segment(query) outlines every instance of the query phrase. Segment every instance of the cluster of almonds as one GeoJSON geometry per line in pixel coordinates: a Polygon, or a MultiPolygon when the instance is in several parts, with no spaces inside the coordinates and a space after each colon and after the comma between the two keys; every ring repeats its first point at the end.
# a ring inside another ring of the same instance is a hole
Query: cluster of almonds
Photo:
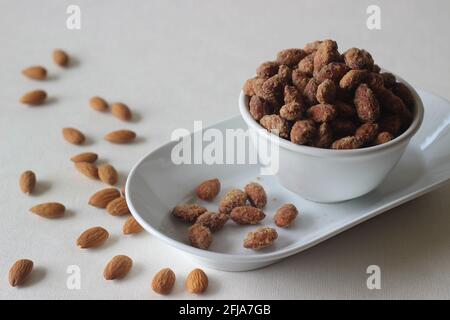
{"type": "Polygon", "coordinates": [[[257,75],[245,82],[243,90],[249,101],[248,105],[251,116],[270,132],[299,145],[306,145],[321,148],[344,149],[353,149],[382,144],[394,139],[408,128],[412,120],[412,110],[414,106],[414,97],[406,85],[397,81],[393,74],[380,71],[380,67],[376,65],[370,53],[362,49],[352,48],[340,55],[336,41],[326,40],[309,43],[302,49],[288,49],[278,52],[276,61],[263,62],[256,70],[257,75]]]}
{"type": "MultiPolygon", "coordinates": [[[[224,195],[220,201],[218,212],[210,212],[205,208],[197,204],[185,204],[176,206],[172,211],[172,214],[183,221],[192,224],[188,231],[190,241],[191,245],[204,250],[208,249],[212,242],[212,233],[222,228],[229,219],[240,225],[255,225],[262,221],[266,216],[262,209],[267,205],[267,196],[265,190],[259,183],[251,182],[245,186],[244,191],[237,189],[231,189],[224,195]]],[[[247,234],[246,238],[244,239],[243,246],[248,249],[259,250],[269,246],[276,240],[278,236],[277,232],[274,228],[266,227],[261,227],[247,234]]],[[[215,178],[203,182],[197,187],[196,192],[198,198],[205,201],[213,201],[220,192],[221,186],[219,179],[215,178]]],[[[297,208],[291,204],[286,204],[279,208],[274,216],[274,221],[277,226],[283,228],[289,227],[294,221],[298,214],[297,208]]]]}

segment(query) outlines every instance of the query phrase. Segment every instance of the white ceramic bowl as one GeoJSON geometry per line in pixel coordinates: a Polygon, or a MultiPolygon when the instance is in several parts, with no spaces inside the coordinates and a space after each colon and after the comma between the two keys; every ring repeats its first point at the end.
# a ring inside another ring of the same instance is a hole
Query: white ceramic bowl
{"type": "Polygon", "coordinates": [[[409,128],[402,134],[388,143],[376,146],[353,150],[340,150],[324,149],[307,146],[297,145],[285,139],[281,139],[265,130],[261,130],[260,124],[253,119],[248,108],[248,99],[241,90],[239,105],[240,112],[249,129],[253,132],[252,136],[264,139],[271,144],[276,144],[279,148],[279,169],[275,175],[283,186],[304,198],[312,201],[328,203],[344,201],[361,196],[375,189],[386,177],[402,156],[410,140],[417,131],[422,123],[424,111],[422,101],[414,88],[401,78],[396,75],[397,79],[408,87],[414,95],[415,105],[413,112],[413,120],[409,128]]]}

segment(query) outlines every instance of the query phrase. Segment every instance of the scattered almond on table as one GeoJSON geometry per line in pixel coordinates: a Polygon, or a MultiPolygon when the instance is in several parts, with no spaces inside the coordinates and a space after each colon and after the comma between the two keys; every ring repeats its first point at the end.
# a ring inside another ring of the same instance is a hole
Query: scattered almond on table
{"type": "Polygon", "coordinates": [[[122,216],[126,215],[131,214],[127,205],[125,198],[121,197],[119,197],[115,199],[111,201],[110,201],[106,207],[107,212],[112,215],[115,216],[122,216]]]}
{"type": "Polygon", "coordinates": [[[115,188],[107,188],[99,191],[92,195],[88,203],[92,206],[99,208],[106,208],[109,203],[115,199],[120,197],[121,196],[119,190],[115,188]]]}
{"type": "Polygon", "coordinates": [[[31,106],[36,106],[40,105],[44,103],[47,97],[47,93],[43,90],[35,90],[28,92],[24,95],[21,97],[20,102],[31,106]]]}
{"type": "Polygon", "coordinates": [[[94,163],[86,162],[76,162],[75,164],[75,168],[81,173],[85,176],[91,179],[98,180],[99,178],[99,171],[97,167],[94,163]]]}
{"type": "Polygon", "coordinates": [[[185,286],[189,293],[200,294],[207,290],[209,280],[206,274],[203,270],[197,268],[197,269],[192,270],[189,274],[186,279],[185,286]]]}
{"type": "Polygon", "coordinates": [[[91,248],[98,247],[105,243],[109,236],[109,234],[107,230],[101,227],[93,227],[86,230],[78,237],[76,242],[79,247],[84,249],[85,248],[91,248]]]}
{"type": "Polygon", "coordinates": [[[115,185],[118,181],[118,174],[116,170],[112,165],[108,164],[103,164],[98,167],[98,175],[101,181],[107,184],[111,185],[115,185]]]}
{"type": "Polygon", "coordinates": [[[14,287],[22,285],[33,269],[33,261],[26,259],[20,259],[14,263],[10,269],[9,274],[9,282],[12,287],[14,287]]]}
{"type": "Polygon", "coordinates": [[[60,203],[56,202],[46,202],[48,203],[44,203],[36,205],[31,208],[30,209],[31,212],[36,214],[42,217],[50,219],[62,217],[64,214],[66,209],[64,205],[60,203]]]}
{"type": "Polygon", "coordinates": [[[151,286],[152,286],[153,291],[159,294],[165,295],[169,294],[172,290],[174,286],[176,279],[175,273],[169,268],[164,268],[159,271],[153,278],[151,286]]]}
{"type": "Polygon", "coordinates": [[[86,152],[75,155],[71,159],[71,161],[76,163],[79,162],[84,162],[91,163],[95,162],[98,158],[98,156],[96,153],[90,152],[86,152]]]}
{"type": "Polygon", "coordinates": [[[119,130],[108,133],[104,138],[108,141],[112,143],[119,144],[124,144],[129,143],[135,140],[136,136],[136,133],[130,130],[124,130],[119,130]]]}
{"type": "Polygon", "coordinates": [[[63,50],[59,49],[55,49],[53,52],[53,59],[55,63],[56,64],[62,67],[67,67],[69,63],[69,55],[63,50]]]}
{"type": "Polygon", "coordinates": [[[136,220],[133,216],[129,216],[131,217],[128,217],[123,226],[123,234],[127,235],[131,234],[135,234],[139,233],[144,230],[143,228],[136,220]]]}
{"type": "Polygon", "coordinates": [[[33,171],[27,170],[21,174],[19,181],[19,186],[23,193],[28,194],[32,193],[33,189],[35,188],[36,182],[36,176],[34,172],[33,171]]]}
{"type": "Polygon", "coordinates": [[[132,259],[127,256],[123,255],[117,255],[110,260],[104,270],[103,274],[105,279],[108,280],[122,279],[123,278],[129,273],[132,267],[133,263],[132,259]]]}
{"type": "Polygon", "coordinates": [[[32,66],[23,70],[22,73],[25,76],[31,79],[38,80],[42,80],[46,79],[47,75],[47,71],[44,67],[40,66],[32,66]]]}
{"type": "Polygon", "coordinates": [[[109,110],[108,104],[103,98],[96,96],[95,96],[90,99],[89,103],[92,109],[97,110],[95,111],[105,112],[109,110]]]}
{"type": "Polygon", "coordinates": [[[81,145],[85,140],[85,136],[82,132],[77,129],[69,127],[67,127],[62,129],[62,133],[65,140],[70,143],[76,145],[81,145]]]}
{"type": "Polygon", "coordinates": [[[127,121],[131,120],[132,116],[131,110],[130,109],[126,104],[118,102],[119,103],[113,103],[111,106],[111,113],[120,120],[127,121]]]}

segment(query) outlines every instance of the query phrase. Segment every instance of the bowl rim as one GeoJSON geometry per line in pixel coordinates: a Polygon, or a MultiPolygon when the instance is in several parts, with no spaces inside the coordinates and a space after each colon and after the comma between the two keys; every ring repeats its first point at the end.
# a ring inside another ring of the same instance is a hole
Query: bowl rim
{"type": "Polygon", "coordinates": [[[423,122],[424,112],[423,102],[415,89],[406,81],[398,75],[387,70],[382,69],[382,72],[390,72],[396,77],[397,81],[402,83],[407,86],[412,93],[414,100],[413,120],[407,130],[397,137],[386,143],[379,145],[356,149],[351,149],[341,150],[321,148],[311,146],[299,145],[295,144],[289,140],[281,138],[274,134],[264,129],[250,114],[248,106],[248,98],[241,89],[239,97],[239,108],[241,116],[249,128],[257,131],[259,136],[261,136],[267,140],[278,145],[283,148],[300,153],[320,157],[325,157],[336,158],[344,156],[345,157],[352,157],[370,154],[392,148],[411,138],[418,130],[423,122]]]}

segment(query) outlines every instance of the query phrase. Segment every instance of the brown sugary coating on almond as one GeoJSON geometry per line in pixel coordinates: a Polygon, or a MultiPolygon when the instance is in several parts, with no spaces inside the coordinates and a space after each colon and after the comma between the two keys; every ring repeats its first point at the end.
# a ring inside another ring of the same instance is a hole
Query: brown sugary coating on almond
{"type": "Polygon", "coordinates": [[[255,207],[249,206],[239,206],[241,207],[236,207],[231,211],[230,218],[235,222],[238,224],[245,225],[251,225],[259,223],[259,222],[265,218],[265,216],[264,212],[260,209],[255,207]]]}
{"type": "Polygon", "coordinates": [[[380,73],[381,69],[377,64],[374,64],[372,68],[372,72],[376,73],[380,73]]]}
{"type": "Polygon", "coordinates": [[[248,233],[244,241],[244,247],[249,249],[258,250],[265,248],[273,244],[273,242],[279,237],[275,229],[268,227],[262,227],[252,232],[248,233]]]}
{"type": "Polygon", "coordinates": [[[254,86],[254,84],[256,80],[256,78],[253,78],[246,80],[243,87],[243,91],[245,95],[250,97],[254,95],[255,95],[254,86]]]}
{"type": "Polygon", "coordinates": [[[357,114],[360,120],[364,122],[372,122],[377,120],[380,114],[380,107],[378,101],[375,96],[372,90],[365,84],[360,84],[355,92],[354,104],[356,108],[357,114]]]}
{"type": "Polygon", "coordinates": [[[352,90],[358,87],[362,82],[366,81],[368,72],[365,70],[350,70],[343,76],[339,83],[339,87],[344,90],[352,90]]]}
{"type": "Polygon", "coordinates": [[[345,118],[352,117],[356,114],[356,110],[353,104],[350,104],[342,101],[336,100],[333,104],[336,110],[338,118],[339,117],[343,117],[345,118]]]}
{"type": "Polygon", "coordinates": [[[367,83],[369,87],[373,90],[375,90],[379,88],[384,86],[384,82],[383,78],[380,74],[372,72],[369,72],[367,76],[367,83]]]}
{"type": "Polygon", "coordinates": [[[346,64],[346,65],[352,69],[363,69],[372,70],[374,63],[374,61],[370,53],[365,50],[356,48],[351,48],[345,52],[343,56],[344,56],[344,60],[346,64]]]}
{"type": "Polygon", "coordinates": [[[383,111],[394,114],[403,114],[407,112],[407,108],[401,99],[389,90],[383,87],[382,87],[375,89],[376,97],[378,100],[383,110],[383,111]]]}
{"type": "Polygon", "coordinates": [[[411,108],[415,105],[415,100],[413,95],[409,88],[403,83],[399,82],[398,82],[393,85],[392,90],[394,94],[400,98],[407,107],[411,108]]]}
{"type": "Polygon", "coordinates": [[[339,62],[341,58],[338,51],[338,47],[336,42],[332,40],[326,40],[319,44],[315,54],[314,59],[314,72],[316,73],[320,71],[324,66],[332,62],[339,62]]]}
{"type": "Polygon", "coordinates": [[[266,79],[262,78],[254,78],[254,81],[252,82],[254,94],[259,96],[262,97],[262,87],[266,79]]]}
{"type": "Polygon", "coordinates": [[[209,248],[212,242],[212,235],[210,229],[200,224],[195,224],[189,228],[188,231],[189,239],[192,246],[205,250],[209,248]]]}
{"type": "Polygon", "coordinates": [[[260,184],[255,182],[251,182],[245,186],[244,190],[247,195],[249,202],[255,207],[261,209],[265,207],[267,203],[267,195],[264,189],[260,184]]]}
{"type": "Polygon", "coordinates": [[[185,204],[183,205],[179,205],[174,208],[172,212],[173,215],[178,218],[186,222],[190,222],[191,223],[195,222],[198,217],[202,214],[207,211],[207,209],[203,207],[196,204],[185,204]]]}
{"type": "Polygon", "coordinates": [[[273,61],[266,61],[259,66],[256,71],[258,77],[265,78],[269,78],[278,73],[279,65],[277,62],[273,61]]]}
{"type": "Polygon", "coordinates": [[[306,54],[302,49],[294,48],[289,48],[291,49],[286,49],[279,52],[278,51],[277,57],[277,61],[278,63],[290,66],[294,66],[298,64],[300,60],[304,58],[306,54]]]}
{"type": "Polygon", "coordinates": [[[335,100],[336,94],[336,88],[335,83],[331,80],[327,79],[320,84],[317,89],[316,96],[317,101],[322,104],[327,104],[331,103],[335,100]]]}
{"type": "Polygon", "coordinates": [[[301,72],[310,76],[312,76],[314,71],[314,58],[315,54],[314,52],[310,54],[309,54],[298,63],[298,70],[301,72]]]}
{"type": "Polygon", "coordinates": [[[310,80],[310,77],[306,74],[302,72],[298,69],[296,69],[292,71],[292,82],[299,92],[303,93],[306,86],[310,80]]]}
{"type": "Polygon", "coordinates": [[[247,200],[247,194],[241,190],[237,189],[231,189],[224,195],[220,202],[219,207],[219,212],[229,214],[232,210],[234,208],[240,206],[244,206],[247,200]]]}
{"type": "Polygon", "coordinates": [[[353,135],[357,127],[355,123],[356,121],[351,119],[345,118],[337,118],[330,123],[333,130],[333,132],[336,138],[339,138],[347,136],[353,135]]]}
{"type": "Polygon", "coordinates": [[[323,42],[318,40],[306,44],[303,49],[306,52],[304,53],[310,54],[318,50],[319,45],[323,42]]]}
{"type": "Polygon", "coordinates": [[[292,69],[290,68],[286,65],[280,65],[279,69],[277,74],[278,74],[279,79],[281,80],[284,85],[287,85],[292,83],[292,69]]]}
{"type": "Polygon", "coordinates": [[[277,226],[282,228],[286,228],[292,225],[292,224],[298,215],[298,211],[296,207],[292,204],[286,204],[284,205],[278,209],[274,216],[274,221],[277,226]]]}
{"type": "Polygon", "coordinates": [[[271,114],[273,115],[267,115],[262,118],[261,117],[260,124],[270,132],[281,137],[286,139],[289,137],[289,133],[290,129],[289,124],[286,120],[278,115],[277,115],[271,114]]]}
{"type": "Polygon", "coordinates": [[[304,110],[303,106],[296,102],[291,102],[282,106],[279,112],[280,117],[281,117],[289,121],[294,121],[302,119],[304,110]]]}
{"type": "Polygon", "coordinates": [[[381,77],[382,76],[385,88],[391,88],[396,82],[396,78],[392,73],[386,72],[381,73],[381,77]]]}
{"type": "Polygon", "coordinates": [[[303,107],[304,104],[302,94],[296,87],[297,86],[292,86],[286,85],[284,89],[284,103],[287,104],[292,102],[296,102],[300,104],[303,107]]]}
{"type": "Polygon", "coordinates": [[[377,123],[373,123],[369,122],[362,125],[356,130],[355,135],[356,138],[359,139],[362,145],[366,145],[370,143],[377,137],[379,129],[379,127],[377,123]]]}
{"type": "Polygon", "coordinates": [[[383,144],[388,142],[392,140],[395,137],[390,133],[385,131],[380,133],[379,133],[376,139],[375,140],[374,144],[377,145],[383,144]]]}
{"type": "Polygon", "coordinates": [[[296,144],[303,145],[308,145],[312,144],[317,132],[317,129],[313,121],[309,120],[300,120],[296,121],[291,130],[290,137],[292,142],[296,144]]]}
{"type": "Polygon", "coordinates": [[[380,128],[380,131],[383,131],[391,133],[394,136],[398,135],[402,127],[403,121],[402,122],[402,117],[400,115],[388,114],[384,115],[378,120],[380,128]]]}
{"type": "Polygon", "coordinates": [[[313,146],[320,148],[329,148],[331,144],[334,140],[333,131],[329,123],[325,122],[320,125],[317,132],[316,136],[314,140],[313,146]]]}
{"type": "Polygon", "coordinates": [[[257,121],[258,121],[263,117],[266,115],[270,114],[272,111],[271,105],[264,99],[256,95],[251,97],[249,104],[249,111],[253,118],[257,121]]]}
{"type": "Polygon", "coordinates": [[[283,82],[278,75],[275,75],[266,80],[262,85],[260,94],[256,93],[260,96],[272,104],[277,104],[278,100],[279,101],[283,94],[284,86],[283,82]]]}
{"type": "Polygon", "coordinates": [[[337,62],[333,62],[324,66],[320,71],[316,73],[315,77],[318,82],[322,82],[327,79],[329,79],[337,83],[341,80],[344,75],[349,71],[349,68],[343,63],[337,62]]]}
{"type": "Polygon", "coordinates": [[[196,224],[199,224],[204,226],[208,228],[213,232],[214,232],[222,228],[228,220],[229,219],[229,215],[224,213],[206,212],[201,215],[197,218],[196,224]]]}
{"type": "Polygon", "coordinates": [[[321,123],[331,121],[336,117],[336,110],[334,106],[330,104],[318,104],[309,108],[306,113],[308,118],[312,120],[317,123],[321,123]]]}
{"type": "Polygon", "coordinates": [[[219,179],[215,178],[216,179],[211,179],[204,181],[197,187],[196,192],[197,196],[201,199],[207,201],[212,201],[217,196],[220,191],[221,185],[219,179]]]}
{"type": "Polygon", "coordinates": [[[316,96],[319,83],[313,78],[311,78],[308,82],[303,92],[304,100],[308,105],[314,105],[318,103],[316,96]]]}
{"type": "Polygon", "coordinates": [[[354,136],[348,136],[343,138],[342,138],[333,142],[331,148],[333,149],[337,149],[341,150],[346,149],[356,149],[360,147],[361,145],[360,141],[354,136]]]}

